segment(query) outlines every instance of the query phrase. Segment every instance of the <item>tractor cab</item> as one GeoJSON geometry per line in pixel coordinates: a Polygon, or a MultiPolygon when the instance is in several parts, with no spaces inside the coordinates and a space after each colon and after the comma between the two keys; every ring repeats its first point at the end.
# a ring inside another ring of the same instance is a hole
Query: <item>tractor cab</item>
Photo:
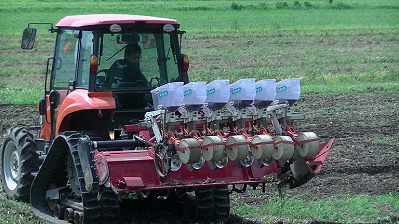
{"type": "MultiPolygon", "coordinates": [[[[113,129],[129,123],[134,123],[143,118],[146,111],[154,110],[150,90],[167,83],[176,81],[187,83],[188,58],[180,53],[179,38],[185,32],[178,30],[180,25],[176,20],[146,16],[124,15],[90,15],[68,16],[59,21],[50,31],[57,33],[54,57],[49,59],[48,66],[52,62],[51,73],[47,68],[47,73],[45,96],[39,105],[44,121],[54,125],[52,132],[49,125],[44,122],[43,136],[50,136],[50,131],[54,136],[60,132],[83,128],[81,120],[90,121],[86,125],[88,130],[97,129],[98,124],[113,129]],[[97,120],[98,114],[104,114],[111,119],[97,120]],[[102,123],[106,120],[113,122],[102,123]],[[53,108],[53,112],[46,110],[53,108]]],[[[24,32],[22,48],[31,49],[34,44],[35,29],[27,28],[24,32]]]]}

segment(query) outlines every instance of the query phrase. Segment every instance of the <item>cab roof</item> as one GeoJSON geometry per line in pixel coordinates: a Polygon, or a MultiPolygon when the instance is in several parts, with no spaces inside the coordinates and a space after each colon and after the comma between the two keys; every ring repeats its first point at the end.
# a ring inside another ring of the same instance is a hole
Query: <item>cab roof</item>
{"type": "Polygon", "coordinates": [[[67,16],[60,20],[56,25],[58,27],[74,27],[74,28],[91,26],[119,24],[132,24],[136,23],[159,24],[165,24],[180,25],[178,21],[173,19],[164,18],[148,16],[137,15],[117,14],[92,14],[90,15],[79,15],[67,16]]]}

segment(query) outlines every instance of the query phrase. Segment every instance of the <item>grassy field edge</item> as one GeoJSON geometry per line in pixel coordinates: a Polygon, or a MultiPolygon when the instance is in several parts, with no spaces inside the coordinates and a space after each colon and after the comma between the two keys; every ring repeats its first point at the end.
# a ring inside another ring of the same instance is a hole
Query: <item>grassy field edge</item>
{"type": "Polygon", "coordinates": [[[351,194],[337,195],[321,199],[314,199],[306,200],[295,197],[288,199],[282,199],[276,198],[253,206],[246,204],[241,204],[233,208],[233,213],[246,217],[250,217],[268,223],[274,223],[279,221],[291,223],[299,223],[316,221],[320,222],[337,223],[398,223],[399,218],[394,215],[399,213],[399,203],[397,203],[399,196],[399,192],[382,195],[369,195],[365,194],[357,195],[351,194]]]}

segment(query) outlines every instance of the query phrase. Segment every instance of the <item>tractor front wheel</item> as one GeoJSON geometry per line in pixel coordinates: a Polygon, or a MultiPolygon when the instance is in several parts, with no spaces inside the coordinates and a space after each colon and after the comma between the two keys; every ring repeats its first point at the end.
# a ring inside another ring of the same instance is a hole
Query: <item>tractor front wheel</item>
{"type": "Polygon", "coordinates": [[[1,180],[3,184],[3,189],[9,199],[24,201],[29,201],[30,189],[32,182],[34,178],[33,173],[38,170],[39,162],[39,158],[36,152],[36,144],[31,133],[23,127],[13,127],[7,130],[2,148],[1,161],[2,164],[1,169],[1,180]]]}

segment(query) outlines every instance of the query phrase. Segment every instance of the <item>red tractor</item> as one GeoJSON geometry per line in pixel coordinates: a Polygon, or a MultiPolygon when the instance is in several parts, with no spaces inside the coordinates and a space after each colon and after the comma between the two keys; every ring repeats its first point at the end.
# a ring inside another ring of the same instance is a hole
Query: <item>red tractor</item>
{"type": "MultiPolygon", "coordinates": [[[[209,83],[188,81],[187,71],[189,66],[188,57],[181,53],[180,42],[184,31],[179,30],[180,24],[172,19],[132,15],[105,15],[66,16],[49,30],[56,35],[54,56],[48,59],[44,98],[38,104],[41,121],[41,128],[29,127],[12,127],[7,132],[2,146],[1,169],[3,188],[9,199],[30,201],[34,213],[41,218],[58,223],[117,223],[120,217],[120,200],[130,196],[141,199],[152,198],[186,198],[194,218],[209,221],[222,221],[228,219],[230,208],[229,194],[233,192],[243,192],[248,185],[255,188],[284,178],[291,187],[301,186],[318,173],[333,143],[333,139],[323,144],[314,132],[295,133],[294,124],[295,119],[303,119],[303,115],[290,111],[292,104],[299,96],[299,80],[294,79],[281,81],[245,79],[230,84],[228,80],[216,80],[209,83]]],[[[21,48],[32,49],[34,45],[36,29],[28,27],[24,31],[21,48]]]]}

